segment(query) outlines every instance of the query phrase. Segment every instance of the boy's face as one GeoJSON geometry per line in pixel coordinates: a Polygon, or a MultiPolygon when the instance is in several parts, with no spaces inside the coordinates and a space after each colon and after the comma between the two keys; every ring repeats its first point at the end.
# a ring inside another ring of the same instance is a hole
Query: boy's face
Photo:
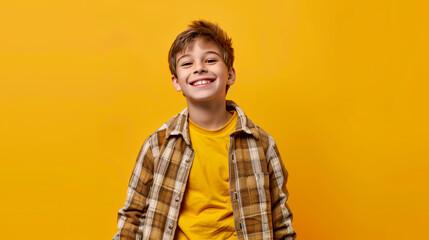
{"type": "Polygon", "coordinates": [[[229,71],[223,60],[222,54],[216,43],[200,38],[196,38],[184,51],[180,52],[176,55],[176,71],[177,77],[172,74],[172,80],[174,87],[177,91],[182,91],[188,102],[207,102],[212,101],[225,100],[226,94],[226,85],[232,85],[235,81],[235,71],[232,66],[229,71]]]}

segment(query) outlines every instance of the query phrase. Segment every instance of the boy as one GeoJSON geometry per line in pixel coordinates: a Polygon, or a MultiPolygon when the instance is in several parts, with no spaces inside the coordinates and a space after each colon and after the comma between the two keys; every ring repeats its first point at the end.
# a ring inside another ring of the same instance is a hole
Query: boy
{"type": "Polygon", "coordinates": [[[286,189],[287,172],[283,164],[273,138],[252,122],[234,102],[226,99],[226,93],[235,80],[234,58],[231,40],[218,25],[205,21],[193,21],[189,28],[177,36],[169,51],[169,62],[174,88],[185,96],[187,103],[187,108],[170,120],[145,140],[138,156],[129,184],[125,206],[118,213],[118,226],[119,230],[113,239],[281,239],[293,239],[297,236],[291,226],[292,215],[286,203],[288,193],[286,189]]]}

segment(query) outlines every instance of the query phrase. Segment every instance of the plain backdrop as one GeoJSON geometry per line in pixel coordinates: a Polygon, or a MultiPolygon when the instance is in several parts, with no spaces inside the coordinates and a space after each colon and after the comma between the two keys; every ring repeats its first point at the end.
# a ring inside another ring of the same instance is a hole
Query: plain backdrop
{"type": "Polygon", "coordinates": [[[429,165],[428,90],[428,5],[422,1],[342,1],[338,0],[240,1],[93,1],[1,0],[0,5],[0,138],[1,239],[111,239],[117,230],[116,223],[117,212],[125,203],[127,184],[140,147],[146,137],[187,106],[184,97],[173,89],[167,61],[168,50],[176,35],[185,29],[191,20],[204,19],[216,22],[232,37],[236,55],[237,80],[228,93],[228,98],[238,103],[250,118],[275,138],[289,173],[289,203],[294,215],[293,226],[300,239],[334,240],[387,239],[423,239],[427,237],[429,165]]]}

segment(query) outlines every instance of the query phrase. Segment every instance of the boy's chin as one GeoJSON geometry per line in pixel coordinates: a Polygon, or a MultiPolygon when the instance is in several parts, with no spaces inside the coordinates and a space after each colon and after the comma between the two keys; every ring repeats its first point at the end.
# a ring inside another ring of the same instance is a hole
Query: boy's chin
{"type": "Polygon", "coordinates": [[[205,104],[215,103],[225,101],[225,98],[221,98],[207,97],[196,97],[190,98],[192,97],[187,97],[185,96],[188,103],[205,104]]]}

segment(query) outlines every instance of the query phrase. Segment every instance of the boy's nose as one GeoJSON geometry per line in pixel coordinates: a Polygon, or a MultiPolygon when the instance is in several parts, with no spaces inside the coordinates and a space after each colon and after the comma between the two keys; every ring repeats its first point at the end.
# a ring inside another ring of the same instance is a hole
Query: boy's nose
{"type": "Polygon", "coordinates": [[[194,74],[200,73],[207,72],[207,70],[204,65],[204,64],[201,63],[197,64],[199,63],[195,64],[194,74]]]}

